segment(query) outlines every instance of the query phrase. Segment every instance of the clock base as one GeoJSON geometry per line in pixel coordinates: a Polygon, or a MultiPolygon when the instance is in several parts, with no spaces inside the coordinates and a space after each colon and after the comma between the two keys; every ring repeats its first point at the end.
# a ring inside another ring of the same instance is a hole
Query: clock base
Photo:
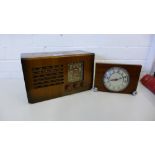
{"type": "Polygon", "coordinates": [[[93,92],[98,92],[98,88],[94,87],[93,90],[93,92]]]}
{"type": "Polygon", "coordinates": [[[131,93],[133,94],[131,95],[136,96],[138,94],[137,91],[135,91],[131,93]]]}

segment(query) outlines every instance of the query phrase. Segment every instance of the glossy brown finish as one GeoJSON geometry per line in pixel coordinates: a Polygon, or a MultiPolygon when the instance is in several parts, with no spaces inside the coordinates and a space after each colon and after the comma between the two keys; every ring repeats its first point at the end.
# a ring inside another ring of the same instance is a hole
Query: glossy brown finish
{"type": "Polygon", "coordinates": [[[137,87],[138,83],[141,70],[142,66],[140,65],[135,65],[119,64],[108,64],[100,63],[96,63],[96,67],[95,82],[94,87],[98,89],[100,91],[109,92],[113,92],[111,91],[110,91],[104,86],[103,81],[103,77],[106,71],[112,67],[119,67],[123,68],[127,70],[130,76],[130,82],[126,89],[123,89],[125,90],[118,92],[121,93],[130,93],[128,94],[132,93],[137,90],[137,87]]]}
{"type": "Polygon", "coordinates": [[[22,54],[21,59],[26,89],[29,103],[33,103],[42,101],[62,96],[80,92],[83,91],[88,90],[92,88],[93,79],[94,59],[94,53],[85,52],[81,51],[75,51],[71,52],[67,52],[35,53],[30,53],[22,54]],[[68,81],[68,65],[72,63],[80,63],[78,62],[83,63],[83,78],[81,81],[71,82],[68,81]]]}

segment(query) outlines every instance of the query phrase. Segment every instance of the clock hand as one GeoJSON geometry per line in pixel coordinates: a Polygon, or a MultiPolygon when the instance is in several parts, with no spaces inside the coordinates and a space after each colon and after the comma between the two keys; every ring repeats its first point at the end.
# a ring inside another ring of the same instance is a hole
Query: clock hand
{"type": "Polygon", "coordinates": [[[117,79],[112,79],[108,81],[116,81],[120,79],[115,78],[117,79]]]}
{"type": "Polygon", "coordinates": [[[124,77],[112,79],[108,81],[117,81],[126,77],[125,75],[124,77]]]}

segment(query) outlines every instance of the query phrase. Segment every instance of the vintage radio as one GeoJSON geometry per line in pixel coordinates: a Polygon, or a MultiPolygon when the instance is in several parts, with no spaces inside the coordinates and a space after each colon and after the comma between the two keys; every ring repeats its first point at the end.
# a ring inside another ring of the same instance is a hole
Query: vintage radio
{"type": "Polygon", "coordinates": [[[74,51],[72,52],[68,52],[34,53],[25,53],[21,55],[21,60],[23,71],[27,95],[29,103],[33,103],[50,99],[79,92],[91,89],[92,87],[93,80],[94,58],[94,53],[85,52],[81,51],[74,51]]]}

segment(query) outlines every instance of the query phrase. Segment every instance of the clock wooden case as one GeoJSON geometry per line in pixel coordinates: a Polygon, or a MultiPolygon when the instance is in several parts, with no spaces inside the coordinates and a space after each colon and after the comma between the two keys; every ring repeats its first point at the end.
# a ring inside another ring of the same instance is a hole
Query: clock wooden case
{"type": "Polygon", "coordinates": [[[23,71],[27,95],[29,103],[33,103],[42,101],[62,96],[80,92],[83,91],[88,90],[92,88],[93,80],[94,58],[94,53],[92,53],[81,51],[74,51],[72,52],[68,52],[34,53],[26,53],[21,55],[21,60],[23,71]]]}
{"type": "Polygon", "coordinates": [[[97,92],[97,90],[106,92],[110,92],[123,93],[131,94],[135,95],[136,92],[139,79],[142,66],[140,65],[136,65],[120,64],[116,64],[100,63],[96,63],[96,72],[95,77],[94,88],[97,92]]]}

